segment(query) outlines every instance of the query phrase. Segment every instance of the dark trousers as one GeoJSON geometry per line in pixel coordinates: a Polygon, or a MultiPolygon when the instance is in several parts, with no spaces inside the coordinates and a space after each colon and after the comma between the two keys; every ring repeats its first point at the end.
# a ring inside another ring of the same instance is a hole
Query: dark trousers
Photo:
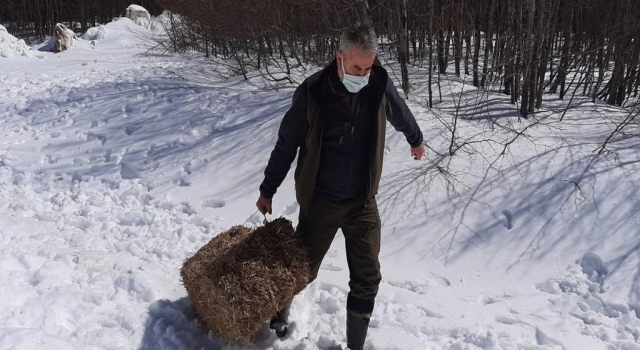
{"type": "Polygon", "coordinates": [[[372,314],[375,299],[381,279],[380,268],[378,257],[380,249],[381,229],[381,223],[377,205],[375,198],[367,202],[363,199],[356,199],[345,201],[335,201],[315,193],[311,204],[308,217],[300,213],[297,229],[307,249],[311,271],[310,282],[316,279],[321,264],[339,228],[342,229],[346,244],[346,253],[350,276],[350,291],[347,302],[347,309],[358,314],[368,315],[372,314]]]}

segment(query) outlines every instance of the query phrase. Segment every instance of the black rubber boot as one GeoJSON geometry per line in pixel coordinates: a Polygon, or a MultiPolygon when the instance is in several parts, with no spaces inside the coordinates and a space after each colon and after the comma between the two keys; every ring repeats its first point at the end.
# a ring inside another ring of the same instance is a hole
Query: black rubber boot
{"type": "Polygon", "coordinates": [[[288,331],[288,321],[289,309],[288,307],[278,312],[271,318],[270,325],[270,329],[274,330],[279,338],[282,338],[286,336],[288,331]]]}
{"type": "Polygon", "coordinates": [[[347,310],[347,322],[346,326],[347,330],[347,343],[348,349],[353,350],[363,350],[365,342],[370,319],[369,315],[358,314],[347,310]]]}

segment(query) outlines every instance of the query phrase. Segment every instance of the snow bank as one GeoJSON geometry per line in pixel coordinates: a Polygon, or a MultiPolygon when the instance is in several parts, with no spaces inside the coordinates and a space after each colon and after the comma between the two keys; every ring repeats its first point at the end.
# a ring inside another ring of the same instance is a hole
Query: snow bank
{"type": "Polygon", "coordinates": [[[126,17],[121,17],[109,23],[88,29],[80,38],[85,41],[92,41],[97,45],[99,41],[99,46],[105,50],[114,50],[118,51],[134,47],[139,47],[149,35],[149,28],[144,28],[137,24],[132,20],[126,17]]]}
{"type": "Polygon", "coordinates": [[[130,5],[126,11],[126,17],[130,19],[138,25],[148,29],[150,26],[150,14],[146,9],[141,6],[137,5],[130,5]]]}
{"type": "Polygon", "coordinates": [[[139,5],[131,4],[127,9],[127,10],[139,12],[148,12],[145,8],[139,5]]]}
{"type": "MultiPolygon", "coordinates": [[[[88,41],[104,41],[107,39],[121,40],[126,37],[130,37],[129,33],[135,33],[137,37],[141,32],[143,37],[146,35],[141,27],[160,34],[165,33],[167,28],[171,25],[171,12],[165,11],[159,16],[151,17],[145,9],[137,5],[131,5],[127,10],[127,16],[115,19],[114,21],[106,24],[90,28],[82,35],[82,39],[88,41]]],[[[174,21],[178,17],[174,14],[174,21]]]]}
{"type": "Polygon", "coordinates": [[[89,28],[85,34],[80,37],[84,40],[91,41],[99,41],[105,39],[107,35],[107,30],[105,26],[103,25],[99,25],[101,26],[89,28]]]}
{"type": "Polygon", "coordinates": [[[7,58],[16,55],[29,56],[29,52],[32,50],[25,44],[24,40],[18,39],[10,34],[8,32],[4,26],[0,25],[0,57],[7,58]]]}

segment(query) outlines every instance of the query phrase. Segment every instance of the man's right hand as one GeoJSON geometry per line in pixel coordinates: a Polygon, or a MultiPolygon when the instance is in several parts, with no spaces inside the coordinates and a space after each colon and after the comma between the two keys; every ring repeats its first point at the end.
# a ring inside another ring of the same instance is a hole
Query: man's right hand
{"type": "Polygon", "coordinates": [[[267,198],[261,195],[260,196],[256,204],[257,207],[260,212],[264,215],[267,213],[272,214],[272,200],[271,198],[267,198]]]}

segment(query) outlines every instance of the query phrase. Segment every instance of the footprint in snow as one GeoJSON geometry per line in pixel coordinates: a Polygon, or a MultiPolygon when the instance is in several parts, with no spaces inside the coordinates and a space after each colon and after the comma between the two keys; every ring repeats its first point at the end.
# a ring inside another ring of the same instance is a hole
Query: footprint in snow
{"type": "Polygon", "coordinates": [[[138,170],[133,167],[130,165],[123,163],[122,162],[120,170],[120,174],[122,179],[134,179],[141,178],[141,175],[138,170]]]}
{"type": "Polygon", "coordinates": [[[192,165],[190,161],[183,166],[183,170],[186,174],[191,175],[192,173],[192,165]]]}
{"type": "Polygon", "coordinates": [[[91,122],[90,128],[95,128],[105,126],[107,123],[108,125],[108,119],[103,119],[105,120],[95,120],[91,122]]]}
{"type": "Polygon", "coordinates": [[[295,213],[298,207],[298,203],[296,202],[294,202],[286,207],[281,214],[282,216],[291,215],[295,213]]]}
{"type": "Polygon", "coordinates": [[[470,296],[462,298],[463,301],[474,304],[487,306],[488,305],[499,303],[503,301],[503,299],[501,298],[490,296],[486,296],[482,297],[478,296],[470,296]]]}
{"type": "Polygon", "coordinates": [[[177,178],[179,179],[174,180],[174,184],[181,187],[189,187],[191,186],[191,182],[187,179],[183,177],[177,178]]]}
{"type": "Polygon", "coordinates": [[[320,268],[321,270],[332,271],[337,271],[335,272],[341,271],[344,269],[331,263],[323,263],[320,268]]]}
{"type": "Polygon", "coordinates": [[[506,229],[510,230],[512,229],[515,223],[514,217],[512,212],[508,210],[503,210],[502,213],[504,216],[506,221],[504,224],[506,229]]]}
{"type": "Polygon", "coordinates": [[[497,316],[495,319],[496,322],[506,325],[512,325],[520,323],[523,323],[520,321],[516,320],[516,319],[504,316],[497,316]]]}
{"type": "Polygon", "coordinates": [[[411,281],[386,281],[386,283],[392,286],[406,290],[414,293],[423,295],[428,293],[429,287],[428,283],[422,283],[411,281]]]}
{"type": "Polygon", "coordinates": [[[444,287],[449,287],[451,286],[451,282],[446,278],[442,276],[437,276],[432,280],[435,282],[440,285],[444,287]]]}
{"type": "Polygon", "coordinates": [[[564,349],[565,348],[563,344],[547,335],[543,331],[538,328],[536,328],[536,332],[535,336],[537,345],[541,346],[545,345],[549,345],[558,346],[564,349]]]}
{"type": "Polygon", "coordinates": [[[133,135],[136,132],[142,128],[142,124],[129,124],[131,125],[127,125],[124,129],[124,132],[129,136],[133,135]]]}
{"type": "Polygon", "coordinates": [[[488,305],[498,303],[502,301],[500,299],[489,296],[485,296],[482,300],[482,304],[484,305],[488,305]]]}
{"type": "Polygon", "coordinates": [[[225,201],[219,200],[212,199],[205,201],[202,205],[202,207],[206,208],[210,208],[215,209],[224,207],[226,205],[225,201]]]}
{"type": "Polygon", "coordinates": [[[46,161],[47,159],[48,164],[57,164],[61,157],[57,154],[51,154],[46,156],[46,161]]]}
{"type": "Polygon", "coordinates": [[[103,135],[92,133],[87,133],[86,137],[86,141],[88,142],[94,140],[99,140],[103,146],[107,141],[107,137],[103,135]]]}

